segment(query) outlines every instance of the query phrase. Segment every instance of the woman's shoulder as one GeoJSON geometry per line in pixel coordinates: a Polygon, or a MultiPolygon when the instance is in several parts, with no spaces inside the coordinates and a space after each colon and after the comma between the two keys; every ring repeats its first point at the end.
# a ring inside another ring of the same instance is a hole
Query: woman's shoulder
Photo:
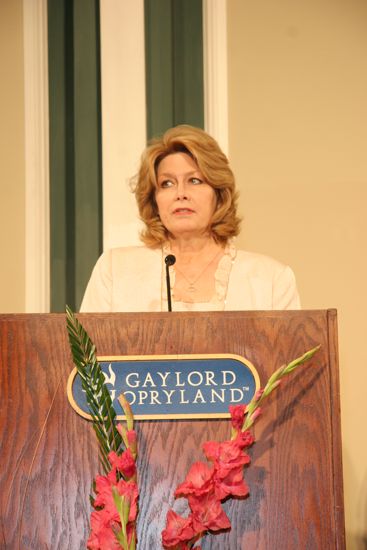
{"type": "Polygon", "coordinates": [[[284,263],[264,254],[243,250],[237,250],[236,255],[236,262],[241,265],[245,268],[261,272],[265,271],[266,272],[279,272],[284,271],[287,267],[284,263]]]}
{"type": "Polygon", "coordinates": [[[137,246],[131,246],[117,247],[106,249],[101,256],[100,259],[104,261],[114,262],[118,262],[132,261],[142,259],[146,260],[148,257],[154,258],[161,255],[161,249],[157,249],[149,248],[143,245],[139,245],[137,246]]]}
{"type": "Polygon", "coordinates": [[[291,268],[287,265],[269,256],[253,252],[242,250],[237,250],[236,259],[233,266],[233,271],[235,286],[240,289],[245,280],[249,284],[248,294],[252,296],[252,309],[274,309],[279,310],[300,308],[300,302],[294,274],[291,268]]]}

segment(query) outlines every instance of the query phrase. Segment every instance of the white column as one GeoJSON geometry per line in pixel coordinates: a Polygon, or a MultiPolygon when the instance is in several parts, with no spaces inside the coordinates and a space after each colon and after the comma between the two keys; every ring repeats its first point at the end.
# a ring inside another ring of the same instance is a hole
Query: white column
{"type": "Polygon", "coordinates": [[[25,160],[26,174],[25,178],[26,214],[26,234],[25,238],[26,248],[26,273],[25,306],[26,312],[48,312],[50,307],[50,271],[49,234],[50,230],[49,215],[49,156],[48,99],[47,0],[39,0],[35,1],[23,0],[24,24],[25,130],[25,160]]]}
{"type": "Polygon", "coordinates": [[[203,40],[204,46],[204,106],[205,130],[217,140],[224,153],[228,155],[228,90],[227,67],[227,0],[203,0],[203,10],[204,32],[203,40]]]}
{"type": "Polygon", "coordinates": [[[139,224],[135,199],[129,189],[129,180],[137,171],[141,154],[146,145],[145,65],[144,44],[144,0],[100,0],[101,26],[101,74],[102,106],[102,147],[103,169],[103,219],[104,249],[115,246],[136,244],[140,242],[138,236],[139,224]]]}

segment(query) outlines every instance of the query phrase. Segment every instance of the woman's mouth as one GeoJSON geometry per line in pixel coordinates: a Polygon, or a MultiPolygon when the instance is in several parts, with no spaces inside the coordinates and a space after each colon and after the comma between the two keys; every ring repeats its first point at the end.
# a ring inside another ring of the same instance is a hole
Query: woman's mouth
{"type": "Polygon", "coordinates": [[[185,208],[181,207],[183,208],[178,208],[173,211],[173,214],[176,215],[181,215],[190,214],[194,213],[193,209],[185,208]]]}

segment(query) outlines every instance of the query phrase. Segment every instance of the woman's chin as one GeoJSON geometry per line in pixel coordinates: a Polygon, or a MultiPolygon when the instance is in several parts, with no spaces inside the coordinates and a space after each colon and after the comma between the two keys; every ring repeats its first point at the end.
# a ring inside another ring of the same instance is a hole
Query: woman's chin
{"type": "Polygon", "coordinates": [[[173,236],[174,239],[186,238],[185,239],[191,238],[193,239],[206,237],[206,238],[210,239],[210,235],[205,228],[189,227],[178,227],[169,229],[170,234],[173,236]]]}

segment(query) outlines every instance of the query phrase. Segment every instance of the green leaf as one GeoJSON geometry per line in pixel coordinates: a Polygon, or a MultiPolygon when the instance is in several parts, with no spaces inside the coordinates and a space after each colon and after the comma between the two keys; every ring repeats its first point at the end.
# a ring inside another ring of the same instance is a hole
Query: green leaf
{"type": "Polygon", "coordinates": [[[67,305],[66,310],[66,318],[70,347],[74,363],[81,378],[83,388],[86,394],[86,399],[99,445],[100,460],[104,471],[107,475],[110,469],[110,464],[108,458],[109,452],[114,451],[119,454],[124,450],[124,444],[121,436],[116,428],[116,413],[114,409],[110,395],[106,387],[104,375],[97,360],[96,353],[96,348],[88,334],[71,309],[67,305]]]}

